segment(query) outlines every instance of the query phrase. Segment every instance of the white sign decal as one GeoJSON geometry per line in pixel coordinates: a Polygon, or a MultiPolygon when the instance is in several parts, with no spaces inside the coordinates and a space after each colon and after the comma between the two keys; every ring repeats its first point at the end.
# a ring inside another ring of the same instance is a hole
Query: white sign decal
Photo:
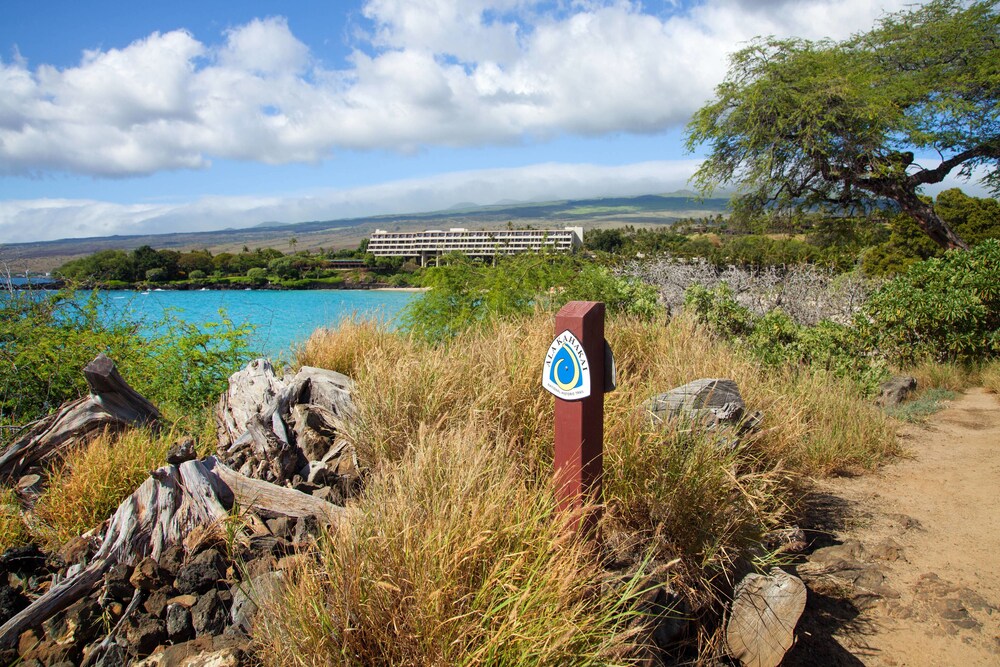
{"type": "Polygon", "coordinates": [[[566,400],[579,400],[591,395],[590,365],[582,345],[570,331],[567,330],[557,336],[548,349],[543,368],[542,386],[556,397],[566,400]]]}

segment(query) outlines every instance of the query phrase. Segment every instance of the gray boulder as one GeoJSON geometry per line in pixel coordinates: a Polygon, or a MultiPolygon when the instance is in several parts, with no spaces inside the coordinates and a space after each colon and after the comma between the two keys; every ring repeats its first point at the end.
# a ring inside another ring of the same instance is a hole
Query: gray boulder
{"type": "Polygon", "coordinates": [[[876,401],[878,405],[885,407],[893,407],[898,405],[908,398],[917,388],[917,380],[910,376],[895,376],[880,385],[880,394],[876,401]]]}
{"type": "Polygon", "coordinates": [[[732,379],[710,378],[699,379],[651,398],[645,405],[655,422],[661,423],[677,419],[684,419],[700,423],[710,428],[720,425],[735,425],[744,428],[752,428],[758,424],[761,417],[760,413],[748,414],[737,384],[732,379]]]}
{"type": "Polygon", "coordinates": [[[244,632],[249,633],[252,627],[254,617],[260,605],[264,604],[275,596],[280,594],[285,585],[284,576],[281,571],[272,571],[256,577],[248,582],[244,582],[234,589],[231,613],[231,622],[238,628],[244,632]]]}

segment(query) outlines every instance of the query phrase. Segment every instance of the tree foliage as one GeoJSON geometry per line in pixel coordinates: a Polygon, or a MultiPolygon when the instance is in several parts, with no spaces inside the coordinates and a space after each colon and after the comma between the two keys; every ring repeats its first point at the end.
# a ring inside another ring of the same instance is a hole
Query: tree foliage
{"type": "Polygon", "coordinates": [[[884,17],[872,30],[841,42],[762,38],[731,56],[730,69],[715,98],[697,112],[686,130],[689,151],[706,144],[711,150],[693,180],[706,193],[723,184],[736,184],[740,189],[735,208],[743,213],[778,208],[868,209],[890,202],[912,217],[941,248],[968,247],[926,200],[917,195],[921,186],[939,183],[952,172],[969,178],[977,168],[985,172],[984,182],[996,192],[1000,190],[1000,52],[999,0],[934,0],[916,9],[884,17]],[[914,154],[940,156],[921,163],[914,154]]]}
{"type": "Polygon", "coordinates": [[[939,361],[975,362],[1000,354],[1000,263],[1000,240],[985,241],[968,252],[950,251],[943,256],[917,263],[879,288],[865,304],[858,324],[875,349],[897,364],[907,364],[928,358],[939,361]]]}
{"type": "Polygon", "coordinates": [[[81,369],[102,351],[114,360],[127,382],[172,417],[194,416],[226,388],[228,376],[250,359],[249,338],[253,330],[247,325],[237,326],[220,310],[220,322],[195,325],[171,315],[146,327],[126,317],[102,312],[98,291],[85,298],[68,290],[49,294],[16,290],[0,293],[0,423],[23,424],[39,418],[65,401],[83,396],[88,390],[81,369]],[[139,334],[142,327],[155,333],[148,335],[139,334]]]}
{"type": "Polygon", "coordinates": [[[634,279],[615,276],[606,268],[589,263],[581,264],[574,258],[563,255],[527,254],[497,258],[495,267],[478,263],[459,253],[453,253],[443,256],[441,265],[427,270],[423,283],[430,288],[420,299],[412,301],[404,313],[404,326],[420,338],[434,342],[445,341],[464,330],[493,319],[522,315],[536,308],[556,309],[570,300],[586,300],[603,301],[610,312],[626,312],[637,316],[650,317],[659,311],[655,289],[634,279]]]}

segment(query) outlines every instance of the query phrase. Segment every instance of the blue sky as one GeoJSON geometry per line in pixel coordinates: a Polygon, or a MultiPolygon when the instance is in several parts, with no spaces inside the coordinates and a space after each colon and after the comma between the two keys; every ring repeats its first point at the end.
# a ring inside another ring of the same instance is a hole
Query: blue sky
{"type": "Polygon", "coordinates": [[[757,34],[840,38],[869,27],[882,12],[899,10],[906,0],[714,0],[636,3],[623,0],[369,0],[350,2],[173,1],[164,3],[5,1],[0,6],[0,243],[98,235],[183,231],[446,208],[454,204],[665,192],[683,188],[699,157],[682,151],[683,126],[725,74],[726,55],[757,34]]]}

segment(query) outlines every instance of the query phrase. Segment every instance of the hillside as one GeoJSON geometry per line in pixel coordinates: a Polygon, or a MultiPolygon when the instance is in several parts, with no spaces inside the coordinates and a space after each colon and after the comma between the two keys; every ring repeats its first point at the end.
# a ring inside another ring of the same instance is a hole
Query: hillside
{"type": "Polygon", "coordinates": [[[0,258],[16,270],[49,271],[71,259],[107,249],[129,250],[144,245],[160,249],[188,250],[205,247],[213,252],[238,252],[244,247],[274,247],[286,251],[293,237],[297,250],[332,249],[354,247],[376,229],[405,230],[458,227],[487,228],[510,224],[517,226],[580,226],[590,228],[627,225],[646,226],[670,224],[684,218],[709,216],[725,212],[728,200],[719,198],[700,201],[681,193],[676,195],[651,195],[542,202],[506,203],[489,206],[465,206],[441,211],[335,220],[311,221],[288,224],[266,223],[244,228],[188,233],[80,238],[32,243],[0,245],[0,258]]]}

